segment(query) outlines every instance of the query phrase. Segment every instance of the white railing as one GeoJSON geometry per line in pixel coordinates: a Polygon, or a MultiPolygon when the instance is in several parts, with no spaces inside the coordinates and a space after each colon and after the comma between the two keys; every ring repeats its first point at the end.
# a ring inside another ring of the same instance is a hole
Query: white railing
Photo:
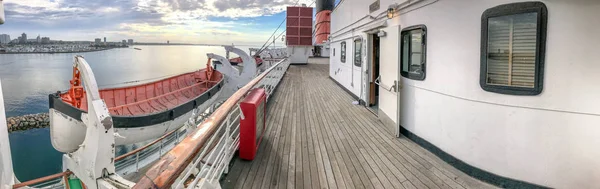
{"type": "MultiPolygon", "coordinates": [[[[238,103],[236,107],[227,114],[227,118],[221,124],[218,129],[193,162],[187,167],[185,172],[174,186],[174,188],[211,188],[218,184],[218,181],[221,175],[228,173],[229,168],[229,164],[233,156],[239,145],[239,135],[240,119],[244,118],[238,103]]],[[[285,60],[280,62],[255,85],[251,88],[264,88],[267,94],[267,102],[277,86],[280,82],[289,66],[289,61],[285,60]]]]}
{"type": "Polygon", "coordinates": [[[247,84],[236,92],[229,98],[208,118],[203,122],[164,157],[148,170],[146,176],[140,179],[133,188],[146,188],[150,187],[167,188],[219,188],[218,181],[223,174],[228,172],[230,162],[239,144],[239,121],[244,118],[239,107],[239,102],[254,88],[264,88],[267,94],[267,100],[268,100],[283,77],[290,64],[286,57],[252,80],[247,84]]]}
{"type": "Polygon", "coordinates": [[[151,164],[162,157],[166,153],[179,143],[187,134],[190,128],[200,123],[217,108],[222,103],[217,103],[204,110],[194,109],[192,115],[184,125],[184,126],[168,133],[144,146],[117,157],[115,162],[115,166],[118,174],[126,178],[132,174],[137,174],[139,170],[151,164]]]}

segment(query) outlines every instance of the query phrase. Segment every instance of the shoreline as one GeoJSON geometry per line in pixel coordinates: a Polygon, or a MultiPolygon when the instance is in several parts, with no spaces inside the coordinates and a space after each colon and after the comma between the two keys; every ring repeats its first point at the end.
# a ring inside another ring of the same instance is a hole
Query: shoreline
{"type": "MultiPolygon", "coordinates": [[[[107,50],[114,49],[118,47],[116,47],[114,48],[96,49],[92,50],[76,51],[57,52],[0,52],[0,54],[51,54],[68,53],[80,53],[91,52],[95,52],[107,50]]],[[[120,47],[117,48],[121,48],[122,47],[120,47]]],[[[127,48],[125,47],[124,47],[123,48],[127,48]]]]}
{"type": "Polygon", "coordinates": [[[44,128],[49,126],[49,114],[47,113],[39,113],[35,114],[31,114],[18,116],[8,117],[7,116],[6,121],[9,133],[16,131],[22,131],[39,128],[44,128]]]}

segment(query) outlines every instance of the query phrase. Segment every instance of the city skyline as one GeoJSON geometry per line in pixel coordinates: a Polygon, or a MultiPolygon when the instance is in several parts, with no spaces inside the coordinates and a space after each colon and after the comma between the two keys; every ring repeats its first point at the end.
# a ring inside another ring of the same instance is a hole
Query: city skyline
{"type": "MultiPolygon", "coordinates": [[[[112,42],[110,43],[116,42],[120,42],[123,40],[128,40],[126,41],[132,40],[134,40],[130,38],[128,39],[115,39],[115,41],[113,41],[107,40],[107,37],[104,37],[100,38],[96,38],[88,40],[63,40],[61,39],[60,41],[86,41],[95,42],[95,39],[103,39],[104,42],[112,42]]],[[[5,37],[11,41],[19,38],[12,38],[9,36],[14,36],[23,37],[23,34],[25,34],[25,36],[31,36],[26,32],[22,32],[17,35],[4,33],[0,33],[0,39],[4,39],[2,38],[5,37]]],[[[49,40],[51,36],[44,36],[40,34],[37,34],[36,41],[37,39],[39,43],[40,42],[46,38],[49,40]]],[[[33,38],[27,38],[27,40],[31,40],[33,38]]],[[[60,40],[51,40],[54,41],[58,41],[60,40]]]]}
{"type": "MultiPolygon", "coordinates": [[[[68,43],[68,40],[50,40],[50,36],[43,36],[39,33],[36,38],[29,38],[26,36],[31,36],[26,32],[22,32],[21,34],[17,35],[11,35],[13,36],[17,36],[17,38],[10,38],[11,34],[8,34],[0,33],[0,44],[6,44],[12,42],[16,40],[20,43],[23,42],[47,43],[51,41],[67,41],[68,43]],[[25,39],[22,42],[21,39],[25,39]]],[[[92,40],[82,40],[72,41],[75,42],[83,42],[87,41],[92,42],[99,42],[96,40],[100,40],[101,43],[103,38],[103,42],[107,43],[122,43],[123,40],[126,40],[129,45],[133,44],[134,39],[116,39],[116,41],[113,41],[107,40],[107,36],[102,38],[96,38],[92,40]]]]}
{"type": "MultiPolygon", "coordinates": [[[[12,21],[0,26],[2,31],[12,36],[22,31],[30,33],[44,33],[54,39],[68,41],[89,41],[99,37],[106,37],[115,41],[126,39],[134,39],[138,42],[156,42],[218,44],[262,44],[278,26],[285,16],[285,7],[296,4],[296,0],[250,0],[242,2],[235,0],[173,0],[167,1],[159,0],[108,1],[92,2],[77,0],[6,0],[5,5],[7,19],[12,21]]],[[[299,0],[298,5],[302,4],[311,5],[313,0],[299,0]]]]}

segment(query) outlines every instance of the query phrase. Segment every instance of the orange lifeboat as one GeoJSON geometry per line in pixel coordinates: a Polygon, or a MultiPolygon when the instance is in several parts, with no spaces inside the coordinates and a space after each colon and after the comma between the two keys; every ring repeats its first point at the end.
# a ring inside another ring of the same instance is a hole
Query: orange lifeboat
{"type": "MultiPolygon", "coordinates": [[[[223,75],[211,67],[209,58],[207,68],[143,84],[124,87],[100,89],[99,94],[104,101],[112,117],[114,127],[122,138],[115,138],[117,145],[135,143],[159,137],[163,134],[179,128],[191,117],[192,111],[200,106],[207,108],[211,105],[217,97],[224,83],[223,75]]],[[[67,91],[49,95],[50,120],[52,126],[56,128],[56,132],[65,132],[70,129],[69,140],[80,140],[72,138],[75,136],[73,129],[85,132],[81,114],[87,113],[87,101],[84,89],[82,85],[79,71],[73,67],[73,78],[70,82],[72,87],[67,91]]],[[[63,144],[56,150],[63,151],[69,151],[76,147],[69,142],[68,146],[63,144]]],[[[74,141],[71,143],[76,144],[81,142],[74,141]]]]}

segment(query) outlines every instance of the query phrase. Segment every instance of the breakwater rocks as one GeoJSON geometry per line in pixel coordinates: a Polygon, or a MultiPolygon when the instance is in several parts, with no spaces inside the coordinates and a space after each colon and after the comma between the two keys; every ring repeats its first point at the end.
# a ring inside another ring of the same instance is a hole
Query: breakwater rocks
{"type": "Polygon", "coordinates": [[[20,116],[10,117],[7,118],[7,123],[8,131],[10,132],[23,130],[27,130],[37,128],[41,128],[48,127],[49,125],[49,114],[47,113],[39,113],[37,114],[33,114],[20,116]]]}

